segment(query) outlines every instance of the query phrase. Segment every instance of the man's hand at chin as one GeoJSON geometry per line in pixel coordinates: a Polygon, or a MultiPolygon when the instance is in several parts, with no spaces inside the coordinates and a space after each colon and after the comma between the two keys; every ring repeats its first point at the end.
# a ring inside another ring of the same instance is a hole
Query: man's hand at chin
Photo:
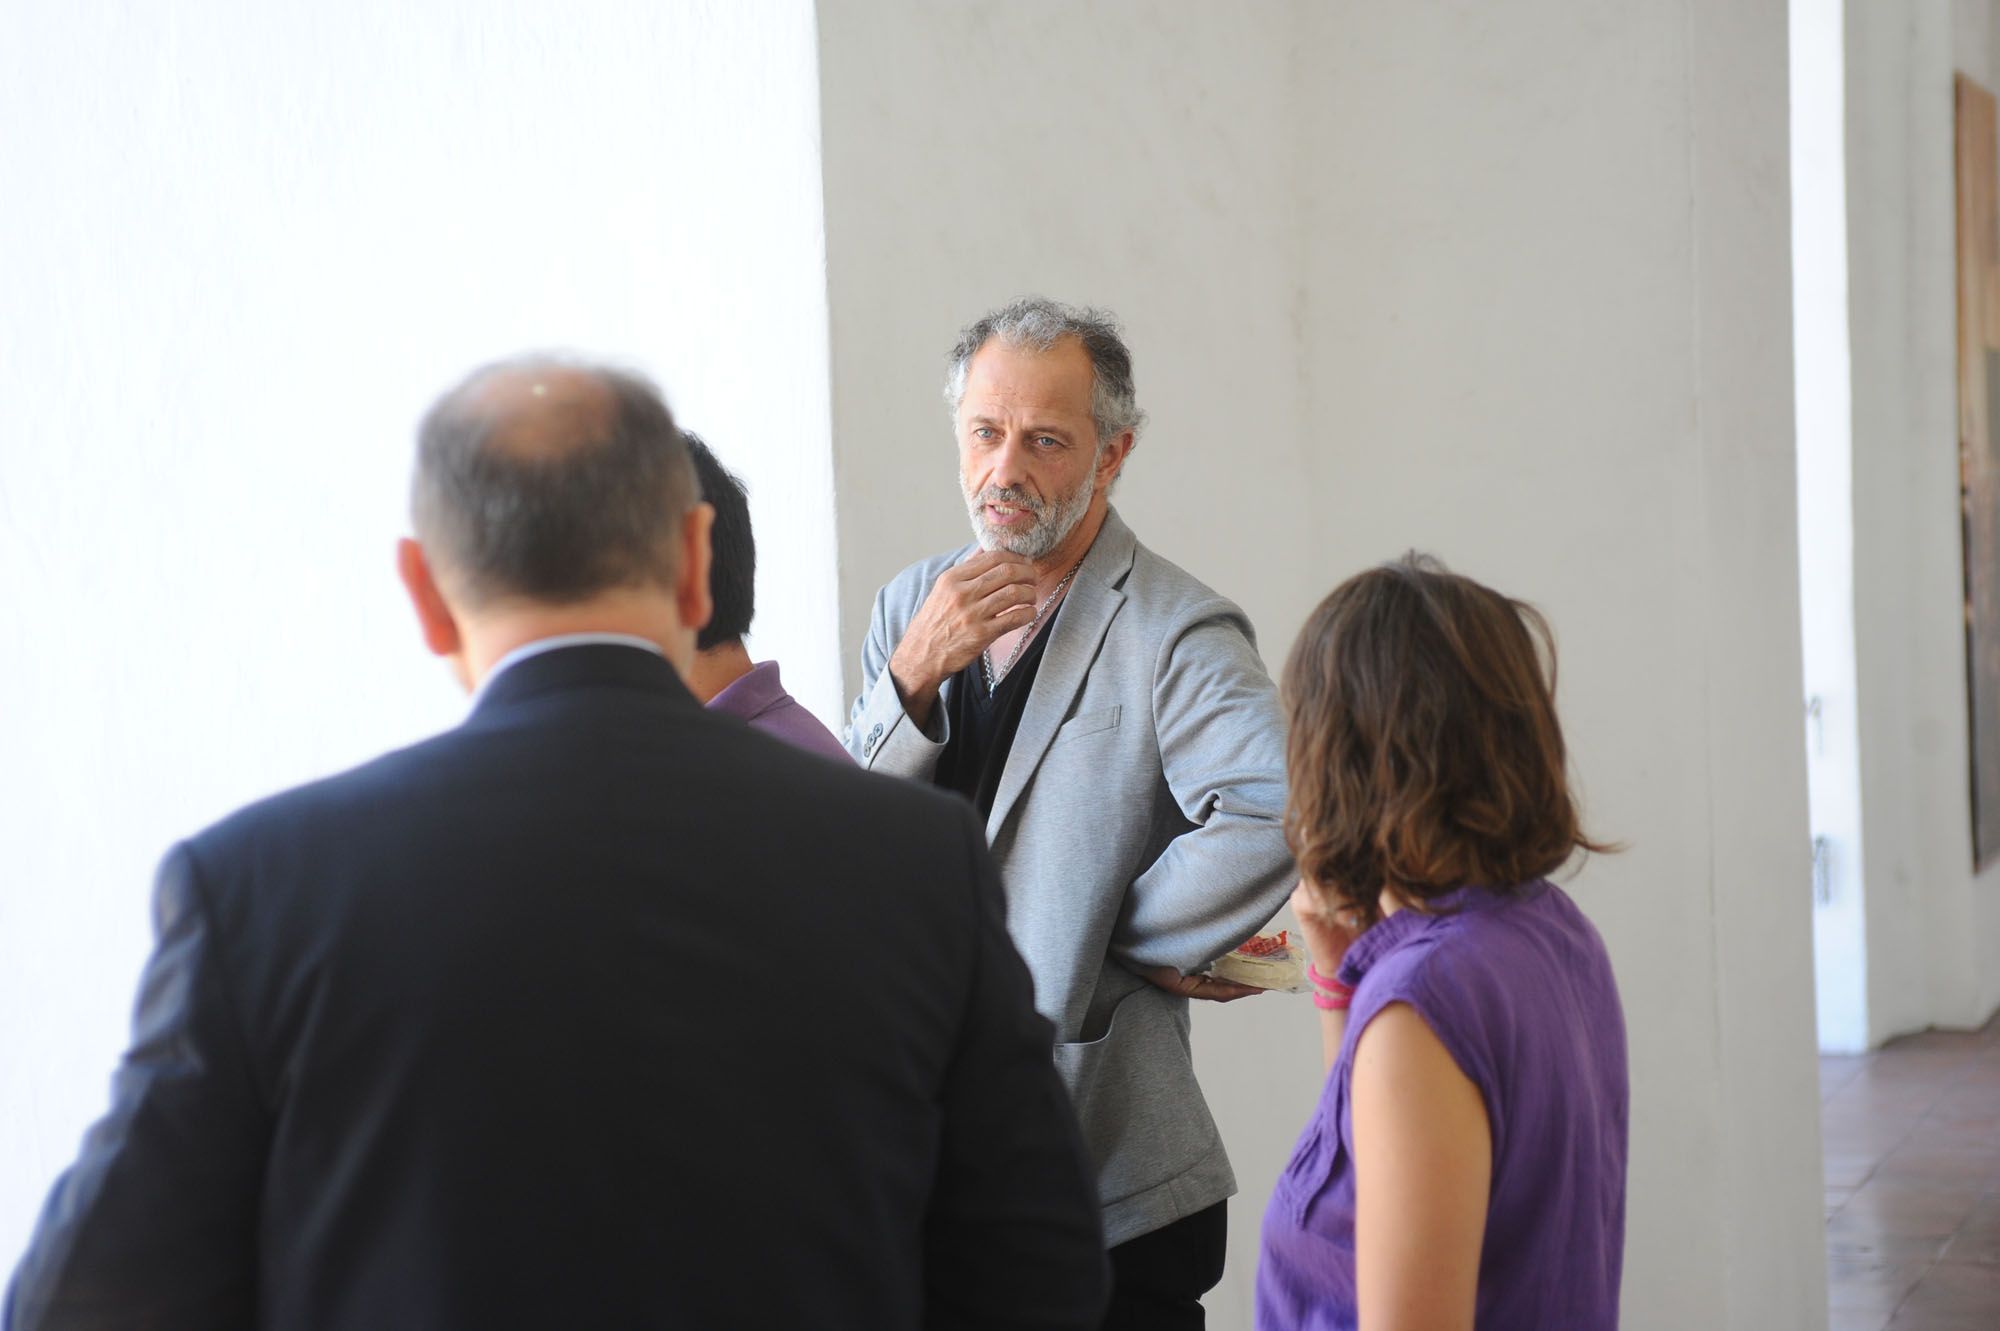
{"type": "Polygon", "coordinates": [[[889,659],[889,670],[910,719],[925,727],[942,683],[976,659],[981,651],[1007,632],[1024,627],[1034,618],[1035,576],[1031,561],[1007,551],[981,551],[941,573],[889,659]]]}

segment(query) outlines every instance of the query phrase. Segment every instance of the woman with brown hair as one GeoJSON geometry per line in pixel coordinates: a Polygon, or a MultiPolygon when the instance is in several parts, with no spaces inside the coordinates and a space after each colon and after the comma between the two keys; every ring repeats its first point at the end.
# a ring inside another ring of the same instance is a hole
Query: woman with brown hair
{"type": "Polygon", "coordinates": [[[1376,1331],[1615,1327],[1622,1253],[1628,1098],[1624,1024],[1608,957],[1597,932],[1549,876],[1578,853],[1607,849],[1584,836],[1567,782],[1565,748],[1553,705],[1553,640],[1538,612],[1414,554],[1348,580],[1320,605],[1294,645],[1284,676],[1291,794],[1286,827],[1303,877],[1291,901],[1309,943],[1329,1078],[1266,1212],[1257,1288],[1257,1325],[1264,1331],[1356,1327],[1376,1331]]]}

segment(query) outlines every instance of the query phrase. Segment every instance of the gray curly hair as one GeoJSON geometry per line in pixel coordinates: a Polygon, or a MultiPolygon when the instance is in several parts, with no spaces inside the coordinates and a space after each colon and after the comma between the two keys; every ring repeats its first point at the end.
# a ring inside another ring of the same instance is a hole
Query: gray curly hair
{"type": "Polygon", "coordinates": [[[961,332],[951,351],[944,395],[954,420],[964,398],[970,361],[988,341],[997,337],[1008,345],[1046,352],[1065,336],[1079,339],[1093,366],[1092,412],[1099,449],[1126,430],[1137,434],[1147,418],[1136,402],[1131,355],[1110,312],[1088,307],[1077,307],[1036,296],[1021,298],[982,316],[961,332]]]}

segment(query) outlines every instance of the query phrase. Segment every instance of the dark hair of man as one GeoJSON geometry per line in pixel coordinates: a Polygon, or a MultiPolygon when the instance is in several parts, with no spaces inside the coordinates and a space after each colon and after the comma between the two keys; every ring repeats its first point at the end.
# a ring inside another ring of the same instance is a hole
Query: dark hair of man
{"type": "Polygon", "coordinates": [[[748,633],[754,614],[755,571],[756,555],[746,490],[740,479],[724,467],[698,435],[683,431],[703,497],[715,510],[711,533],[710,591],[714,609],[710,620],[697,636],[697,649],[703,651],[740,640],[748,633]]]}
{"type": "Polygon", "coordinates": [[[685,443],[656,387],[636,373],[538,355],[483,367],[437,401],[421,422],[412,495],[412,523],[444,585],[470,609],[508,598],[567,605],[620,586],[673,585],[683,518],[699,497],[685,443]],[[548,408],[532,409],[495,405],[492,386],[513,380],[538,397],[537,372],[569,380],[580,374],[601,388],[602,402],[581,402],[573,391],[551,395],[548,408]]]}
{"type": "Polygon", "coordinates": [[[1380,918],[1383,891],[1418,909],[1429,899],[1467,885],[1505,893],[1556,871],[1577,852],[1610,850],[1584,836],[1566,778],[1566,751],[1553,700],[1555,666],[1552,635],[1538,611],[1448,570],[1433,558],[1413,553],[1345,581],[1319,605],[1296,640],[1284,671],[1283,694],[1289,718],[1287,835],[1303,876],[1370,925],[1380,918]]]}

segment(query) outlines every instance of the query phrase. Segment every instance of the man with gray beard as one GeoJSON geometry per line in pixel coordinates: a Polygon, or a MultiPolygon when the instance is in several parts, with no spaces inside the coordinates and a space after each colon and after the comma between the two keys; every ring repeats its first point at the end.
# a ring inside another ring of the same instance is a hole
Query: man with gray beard
{"type": "Polygon", "coordinates": [[[863,765],[957,790],[976,805],[1002,872],[1010,932],[1033,972],[1037,1008],[1058,1026],[1056,1057],[1093,1157],[1115,1284],[1107,1327],[1202,1327],[1201,1295],[1221,1278],[1233,1173],[1191,1068],[1188,998],[1226,1000],[1256,992],[1198,973],[1267,922],[1283,903],[1293,879],[1283,831],[1283,723],[1243,611],[1140,544],[1108,501],[1141,427],[1129,352],[1109,316],[1036,298],[1015,302],[972,323],[953,348],[946,391],[957,437],[960,478],[977,544],[910,566],[877,595],[846,744],[863,765]]]}

